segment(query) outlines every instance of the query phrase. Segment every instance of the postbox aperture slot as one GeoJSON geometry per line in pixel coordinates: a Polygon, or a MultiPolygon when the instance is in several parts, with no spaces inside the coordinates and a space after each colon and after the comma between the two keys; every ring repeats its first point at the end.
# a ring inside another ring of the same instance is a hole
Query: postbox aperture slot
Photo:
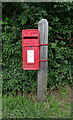
{"type": "Polygon", "coordinates": [[[38,39],[38,37],[37,36],[34,36],[30,37],[22,37],[25,39],[38,39]]]}

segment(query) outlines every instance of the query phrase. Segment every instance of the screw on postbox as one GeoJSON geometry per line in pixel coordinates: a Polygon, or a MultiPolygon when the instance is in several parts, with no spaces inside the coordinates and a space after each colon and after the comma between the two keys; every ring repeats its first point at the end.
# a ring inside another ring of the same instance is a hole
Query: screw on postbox
{"type": "Polygon", "coordinates": [[[39,37],[40,35],[39,30],[35,29],[28,29],[26,30],[22,30],[22,56],[23,70],[38,70],[39,68],[39,53],[40,55],[39,50],[39,37]]]}

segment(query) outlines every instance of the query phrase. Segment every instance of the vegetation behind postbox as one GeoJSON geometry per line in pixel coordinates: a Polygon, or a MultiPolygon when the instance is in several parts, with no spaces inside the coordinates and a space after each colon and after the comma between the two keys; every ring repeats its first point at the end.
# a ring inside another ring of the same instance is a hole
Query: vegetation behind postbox
{"type": "Polygon", "coordinates": [[[72,65],[73,57],[73,11],[73,2],[59,3],[40,3],[36,3],[30,2],[28,3],[3,3],[3,18],[2,37],[2,47],[3,51],[2,53],[3,63],[2,67],[3,71],[3,93],[7,94],[7,93],[11,92],[16,93],[22,92],[20,93],[28,92],[28,93],[32,92],[36,92],[37,88],[37,73],[38,71],[29,70],[29,71],[22,70],[22,50],[21,41],[22,43],[21,37],[22,29],[38,29],[38,22],[43,18],[47,19],[49,24],[48,31],[49,29],[48,38],[48,42],[50,45],[48,48],[48,60],[49,58],[48,64],[47,82],[48,82],[47,88],[50,89],[57,87],[62,84],[62,85],[66,84],[68,85],[72,85],[73,69],[73,63],[72,65]]]}

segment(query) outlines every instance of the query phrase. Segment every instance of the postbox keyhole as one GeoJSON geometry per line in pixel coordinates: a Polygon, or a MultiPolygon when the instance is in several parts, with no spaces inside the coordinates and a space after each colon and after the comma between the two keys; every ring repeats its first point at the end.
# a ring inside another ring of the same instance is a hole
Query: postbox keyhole
{"type": "Polygon", "coordinates": [[[32,48],[32,46],[28,46],[31,48],[32,48]]]}

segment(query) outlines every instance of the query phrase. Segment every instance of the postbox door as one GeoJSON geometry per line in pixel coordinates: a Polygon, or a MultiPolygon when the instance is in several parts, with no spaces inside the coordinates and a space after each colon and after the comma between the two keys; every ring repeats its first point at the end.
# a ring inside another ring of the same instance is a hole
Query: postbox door
{"type": "Polygon", "coordinates": [[[26,70],[38,70],[39,68],[39,47],[31,47],[33,48],[27,47],[23,47],[22,49],[23,55],[22,53],[23,57],[22,55],[23,61],[23,69],[26,70]]]}

